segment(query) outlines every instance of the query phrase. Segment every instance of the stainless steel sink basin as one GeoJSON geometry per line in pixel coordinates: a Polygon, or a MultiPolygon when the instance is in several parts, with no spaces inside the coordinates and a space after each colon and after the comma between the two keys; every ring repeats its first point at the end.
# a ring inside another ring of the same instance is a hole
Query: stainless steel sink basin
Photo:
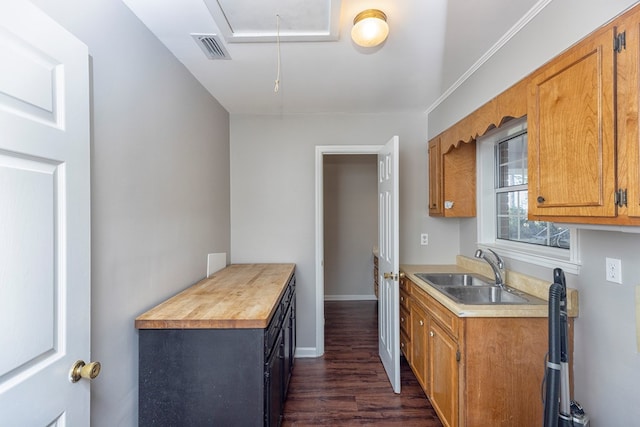
{"type": "Polygon", "coordinates": [[[502,288],[490,282],[490,280],[479,275],[466,273],[453,274],[443,273],[416,273],[417,277],[440,291],[460,304],[479,305],[504,304],[532,304],[536,305],[547,304],[546,301],[529,294],[507,286],[502,288]]]}
{"type": "Polygon", "coordinates": [[[475,304],[479,305],[490,304],[546,304],[545,301],[511,288],[506,288],[509,290],[504,290],[497,286],[488,286],[484,287],[451,287],[441,288],[441,291],[460,303],[465,304],[475,304]]]}
{"type": "Polygon", "coordinates": [[[425,281],[433,285],[445,287],[454,286],[490,286],[493,285],[486,280],[489,280],[481,276],[473,274],[458,274],[436,273],[417,273],[416,276],[425,281]]]}

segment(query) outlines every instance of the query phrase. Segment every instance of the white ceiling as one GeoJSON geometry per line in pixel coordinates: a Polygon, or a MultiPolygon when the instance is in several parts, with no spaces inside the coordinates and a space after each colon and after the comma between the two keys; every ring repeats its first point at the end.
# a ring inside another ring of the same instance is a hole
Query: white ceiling
{"type": "Polygon", "coordinates": [[[324,113],[329,112],[363,113],[425,111],[452,85],[500,41],[517,23],[546,0],[217,0],[122,0],[191,72],[212,95],[232,114],[324,113]],[[379,8],[387,14],[390,31],[389,37],[380,47],[366,49],[356,46],[350,39],[353,16],[366,8],[379,8]],[[218,34],[231,60],[209,60],[191,36],[192,33],[218,34]],[[280,80],[278,93],[274,91],[278,67],[278,45],[275,41],[278,19],[280,15],[280,80]]]}

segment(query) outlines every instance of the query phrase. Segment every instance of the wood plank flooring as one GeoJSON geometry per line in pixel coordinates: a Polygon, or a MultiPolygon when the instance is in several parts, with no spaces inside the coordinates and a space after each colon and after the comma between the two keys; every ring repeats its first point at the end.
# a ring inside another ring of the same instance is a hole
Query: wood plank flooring
{"type": "Polygon", "coordinates": [[[438,427],[443,426],[403,357],[401,365],[401,394],[394,394],[378,355],[377,318],[377,301],[359,301],[337,302],[325,302],[325,355],[320,358],[300,358],[296,360],[284,412],[283,427],[314,426],[359,426],[366,425],[416,427],[438,427]]]}

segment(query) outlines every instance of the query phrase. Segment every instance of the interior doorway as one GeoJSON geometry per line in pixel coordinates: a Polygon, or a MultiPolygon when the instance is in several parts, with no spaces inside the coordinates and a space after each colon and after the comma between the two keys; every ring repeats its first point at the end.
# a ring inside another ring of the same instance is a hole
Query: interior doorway
{"type": "MultiPolygon", "coordinates": [[[[366,163],[366,158],[370,157],[375,165],[378,152],[385,146],[373,145],[358,145],[356,146],[316,146],[316,214],[315,218],[316,230],[315,234],[316,246],[316,339],[316,358],[324,353],[324,312],[325,290],[325,228],[325,202],[325,159],[332,155],[332,159],[347,156],[356,156],[361,157],[360,161],[366,163]]],[[[371,260],[373,246],[377,240],[376,228],[374,228],[370,237],[369,256],[371,260]]],[[[377,225],[377,193],[374,192],[373,210],[372,214],[377,225]]],[[[372,275],[372,266],[368,272],[373,294],[372,275]]],[[[372,180],[372,185],[377,185],[377,168],[376,174],[372,180]]],[[[335,161],[333,165],[340,169],[340,159],[336,165],[335,161]]],[[[329,180],[326,185],[333,185],[336,183],[329,180]]],[[[353,266],[350,268],[366,268],[366,266],[353,266]]],[[[348,294],[344,294],[344,298],[350,298],[348,294]]],[[[342,163],[350,163],[343,159],[342,163]]],[[[339,199],[334,201],[338,203],[339,199]]]]}
{"type": "Polygon", "coordinates": [[[377,156],[372,154],[352,154],[348,155],[324,155],[324,268],[325,272],[324,283],[325,301],[344,301],[375,300],[372,272],[373,268],[373,249],[378,243],[377,180],[377,156]]]}

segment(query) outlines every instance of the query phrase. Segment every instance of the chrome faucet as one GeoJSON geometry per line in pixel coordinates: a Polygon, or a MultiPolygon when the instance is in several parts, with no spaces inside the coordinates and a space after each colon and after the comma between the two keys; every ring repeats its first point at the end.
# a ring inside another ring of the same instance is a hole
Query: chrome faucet
{"type": "Polygon", "coordinates": [[[496,260],[494,261],[487,257],[485,253],[481,249],[477,249],[475,253],[475,257],[485,260],[491,267],[494,273],[495,277],[495,284],[504,290],[505,286],[503,278],[504,266],[504,262],[502,258],[494,251],[490,249],[486,249],[493,254],[496,260]]]}

